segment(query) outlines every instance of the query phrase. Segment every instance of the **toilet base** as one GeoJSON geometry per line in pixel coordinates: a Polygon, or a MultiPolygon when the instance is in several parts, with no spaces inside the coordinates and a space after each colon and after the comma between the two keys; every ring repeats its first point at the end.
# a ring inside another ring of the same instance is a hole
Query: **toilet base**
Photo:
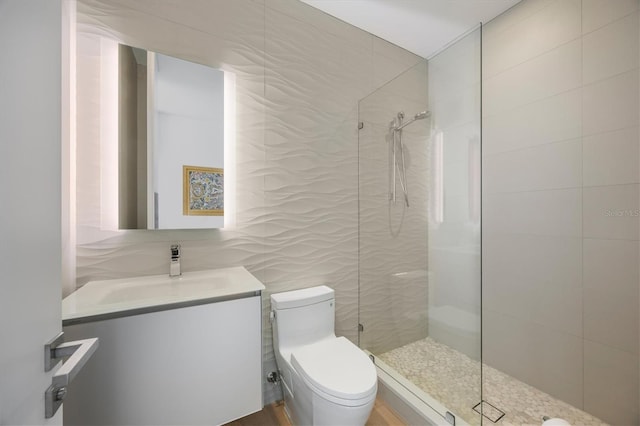
{"type": "Polygon", "coordinates": [[[292,387],[298,391],[294,395],[286,381],[283,381],[283,385],[285,412],[294,426],[363,426],[368,419],[375,402],[375,393],[365,404],[357,406],[347,406],[336,404],[325,399],[312,392],[295,372],[291,372],[292,382],[292,387]]]}
{"type": "Polygon", "coordinates": [[[365,424],[369,417],[375,402],[375,397],[369,402],[361,406],[342,406],[328,401],[314,394],[313,401],[313,425],[332,426],[338,425],[351,426],[361,426],[365,424]]]}

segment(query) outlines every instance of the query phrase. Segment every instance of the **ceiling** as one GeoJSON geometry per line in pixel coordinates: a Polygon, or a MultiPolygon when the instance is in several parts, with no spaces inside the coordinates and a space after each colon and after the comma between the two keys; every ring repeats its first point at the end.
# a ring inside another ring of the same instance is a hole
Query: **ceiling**
{"type": "Polygon", "coordinates": [[[391,42],[423,57],[428,58],[448,44],[481,22],[485,23],[514,5],[521,0],[301,0],[306,3],[355,26],[391,42]]]}

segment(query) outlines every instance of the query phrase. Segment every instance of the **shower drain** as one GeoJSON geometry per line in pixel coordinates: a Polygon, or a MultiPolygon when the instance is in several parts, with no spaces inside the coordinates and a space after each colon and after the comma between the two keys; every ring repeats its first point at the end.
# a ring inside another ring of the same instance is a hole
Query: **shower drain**
{"type": "Polygon", "coordinates": [[[473,410],[482,415],[494,423],[498,422],[503,417],[505,416],[505,413],[499,409],[488,402],[483,400],[474,406],[473,410]]]}

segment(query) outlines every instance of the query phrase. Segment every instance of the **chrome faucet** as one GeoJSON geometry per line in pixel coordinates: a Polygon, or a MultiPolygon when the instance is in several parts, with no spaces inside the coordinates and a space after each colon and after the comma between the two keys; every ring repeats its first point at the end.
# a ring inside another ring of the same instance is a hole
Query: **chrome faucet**
{"type": "Polygon", "coordinates": [[[181,246],[178,244],[172,244],[170,249],[171,253],[170,266],[170,277],[179,276],[181,275],[180,259],[181,255],[181,246]]]}

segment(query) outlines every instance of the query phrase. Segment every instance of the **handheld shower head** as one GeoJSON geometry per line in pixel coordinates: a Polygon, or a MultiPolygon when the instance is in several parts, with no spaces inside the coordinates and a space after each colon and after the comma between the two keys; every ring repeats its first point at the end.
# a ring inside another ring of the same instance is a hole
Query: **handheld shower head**
{"type": "MultiPolygon", "coordinates": [[[[413,118],[399,125],[395,126],[394,131],[398,131],[418,120],[421,120],[430,117],[431,113],[428,111],[424,111],[417,113],[413,118]]],[[[400,118],[400,113],[399,116],[400,118]]]]}

